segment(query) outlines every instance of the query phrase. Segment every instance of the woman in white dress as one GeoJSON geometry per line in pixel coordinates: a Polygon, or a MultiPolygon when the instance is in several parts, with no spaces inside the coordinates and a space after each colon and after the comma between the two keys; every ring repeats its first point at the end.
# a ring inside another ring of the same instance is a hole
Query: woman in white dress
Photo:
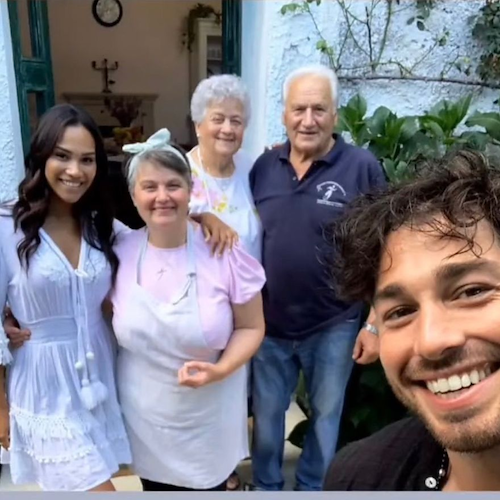
{"type": "Polygon", "coordinates": [[[101,137],[93,120],[83,111],[68,105],[60,105],[49,110],[42,118],[33,139],[26,161],[26,176],[19,186],[19,198],[13,207],[3,207],[0,217],[0,309],[8,304],[23,329],[31,330],[31,340],[10,353],[4,330],[0,324],[0,441],[3,464],[9,462],[14,484],[37,483],[43,490],[58,491],[114,490],[110,478],[122,464],[130,463],[131,455],[115,388],[115,345],[109,328],[103,319],[102,302],[108,294],[118,267],[118,259],[113,249],[114,231],[112,213],[107,204],[107,161],[101,137]]]}

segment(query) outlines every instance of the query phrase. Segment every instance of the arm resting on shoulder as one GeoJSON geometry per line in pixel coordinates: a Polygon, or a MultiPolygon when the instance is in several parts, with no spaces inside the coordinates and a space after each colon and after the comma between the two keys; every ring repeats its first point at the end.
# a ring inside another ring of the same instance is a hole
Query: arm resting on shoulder
{"type": "Polygon", "coordinates": [[[230,250],[238,241],[238,234],[229,226],[212,213],[204,212],[205,213],[193,214],[195,213],[190,214],[190,218],[201,225],[202,230],[205,237],[205,241],[210,242],[213,254],[217,254],[222,255],[226,250],[230,250]]]}

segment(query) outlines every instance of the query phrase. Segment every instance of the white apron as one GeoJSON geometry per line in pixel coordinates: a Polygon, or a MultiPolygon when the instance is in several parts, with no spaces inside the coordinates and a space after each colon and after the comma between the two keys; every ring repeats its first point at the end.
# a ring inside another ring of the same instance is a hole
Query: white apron
{"type": "Polygon", "coordinates": [[[127,312],[115,325],[116,334],[121,347],[118,359],[118,389],[132,449],[134,471],[141,477],[158,482],[196,489],[209,489],[223,483],[241,460],[248,455],[247,420],[247,398],[245,369],[241,368],[222,381],[195,389],[179,385],[177,373],[186,361],[196,360],[216,362],[221,353],[208,347],[202,332],[198,306],[193,234],[193,228],[188,224],[187,248],[188,254],[188,274],[176,297],[169,303],[159,301],[140,286],[140,269],[147,245],[146,232],[138,261],[136,281],[130,284],[127,312]]]}

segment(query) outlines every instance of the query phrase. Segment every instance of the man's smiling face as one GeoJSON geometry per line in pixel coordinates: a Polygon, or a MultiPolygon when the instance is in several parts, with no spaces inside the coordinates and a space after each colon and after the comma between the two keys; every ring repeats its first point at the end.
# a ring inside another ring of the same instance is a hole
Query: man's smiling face
{"type": "Polygon", "coordinates": [[[401,227],[388,236],[381,262],[374,300],[380,334],[380,355],[388,379],[396,394],[404,404],[420,416],[437,439],[449,450],[461,452],[477,452],[500,445],[500,323],[500,242],[488,222],[482,221],[474,228],[475,248],[468,250],[463,239],[446,238],[426,226],[401,227]]]}

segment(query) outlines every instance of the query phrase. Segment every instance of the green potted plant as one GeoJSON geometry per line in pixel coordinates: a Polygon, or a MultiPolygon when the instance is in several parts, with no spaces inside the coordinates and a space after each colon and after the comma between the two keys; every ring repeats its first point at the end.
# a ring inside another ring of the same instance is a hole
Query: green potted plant
{"type": "Polygon", "coordinates": [[[217,23],[221,23],[222,17],[221,12],[215,10],[212,6],[200,3],[198,3],[188,13],[186,24],[186,28],[182,34],[182,43],[188,50],[190,53],[192,50],[192,46],[195,40],[195,23],[196,19],[214,17],[217,23]]]}

